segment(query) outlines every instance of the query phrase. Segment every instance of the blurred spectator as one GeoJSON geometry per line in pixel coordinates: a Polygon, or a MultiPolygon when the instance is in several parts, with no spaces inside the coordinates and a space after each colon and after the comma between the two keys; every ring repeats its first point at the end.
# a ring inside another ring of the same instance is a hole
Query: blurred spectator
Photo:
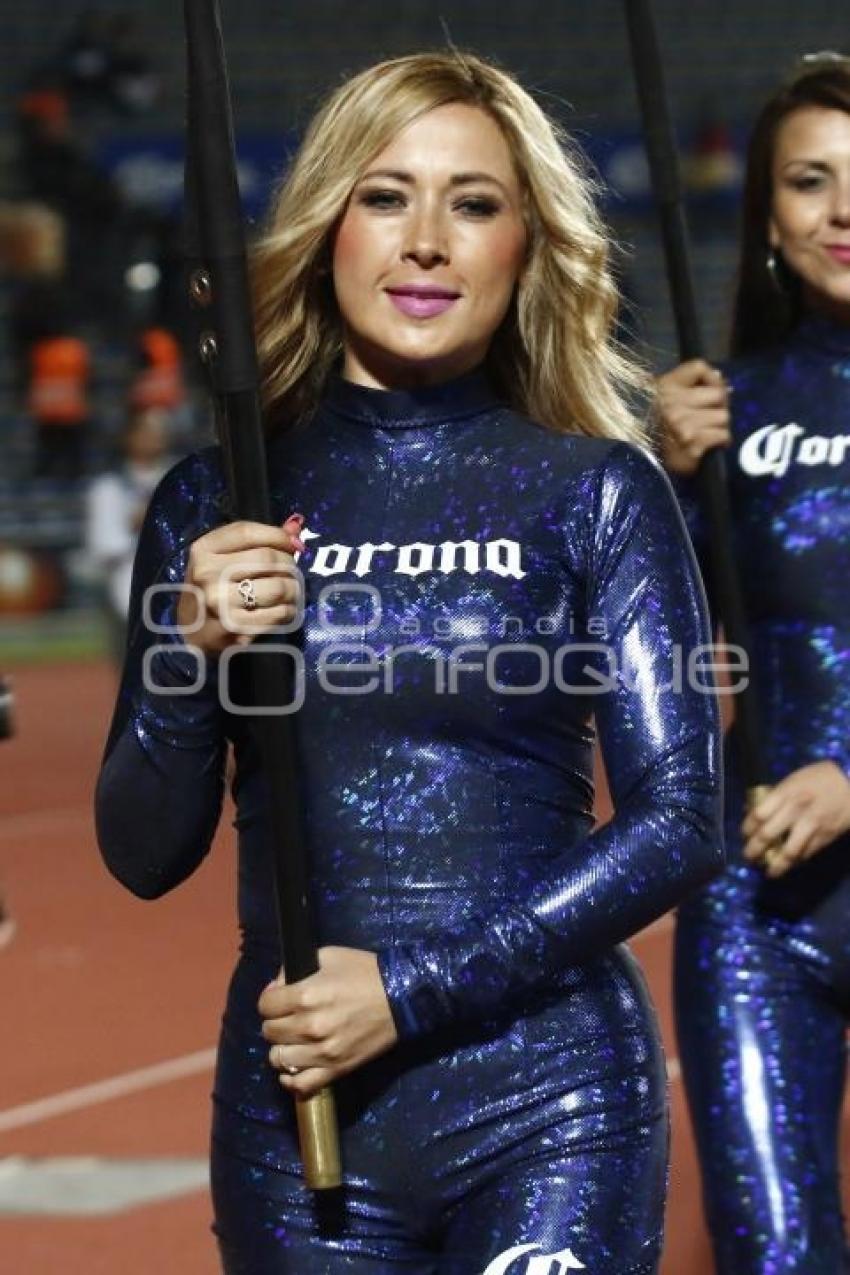
{"type": "Polygon", "coordinates": [[[83,473],[90,419],[89,384],[92,360],[86,342],[74,333],[68,292],[62,280],[36,277],[22,287],[12,301],[9,319],[10,337],[16,365],[16,387],[24,409],[35,430],[35,456],[33,471],[36,476],[60,479],[75,479],[83,473]]]}
{"type": "Polygon", "coordinates": [[[25,91],[17,103],[19,172],[28,197],[41,201],[64,219],[67,243],[67,287],[74,306],[74,317],[84,321],[112,323],[120,320],[123,297],[123,262],[126,250],[128,208],[116,185],[87,154],[74,133],[66,94],[57,88],[42,88],[25,91]]]}
{"type": "Polygon", "coordinates": [[[105,330],[110,337],[126,337],[134,324],[167,318],[170,301],[159,258],[171,256],[176,219],[130,201],[105,169],[90,155],[80,128],[96,106],[110,112],[137,113],[150,107],[159,92],[159,77],[143,47],[136,15],[90,7],[80,15],[63,46],[31,74],[16,103],[18,141],[17,154],[20,182],[26,197],[41,202],[63,218],[67,243],[66,285],[76,320],[105,330]],[[137,264],[154,266],[156,279],[139,285],[137,264]]]}
{"type": "Polygon", "coordinates": [[[82,476],[85,468],[85,451],[90,425],[90,406],[88,392],[91,364],[88,346],[82,339],[67,333],[58,332],[41,337],[30,346],[28,357],[29,382],[26,403],[28,414],[35,425],[37,446],[35,476],[72,481],[82,476]]]}
{"type": "Polygon", "coordinates": [[[63,273],[65,262],[65,241],[64,222],[58,214],[43,204],[21,201],[0,201],[0,268],[15,279],[55,279],[63,273]]]}
{"type": "Polygon", "coordinates": [[[101,105],[107,100],[109,91],[110,46],[109,19],[99,8],[93,7],[83,11],[78,17],[67,39],[57,52],[55,60],[56,73],[64,83],[75,104],[84,107],[101,105]]]}
{"type": "Polygon", "coordinates": [[[87,156],[73,132],[68,99],[60,88],[29,88],[16,102],[19,139],[19,161],[24,179],[32,195],[65,214],[69,218],[113,219],[120,209],[120,196],[109,177],[87,156]]]}
{"type": "Polygon", "coordinates": [[[123,662],[132,569],[138,535],[151,494],[170,464],[168,416],[162,409],[151,407],[136,407],[131,410],[121,441],[122,457],[114,469],[101,475],[92,482],[87,495],[85,544],[89,558],[100,578],[102,602],[108,626],[111,650],[117,664],[123,662]]]}
{"type": "Polygon", "coordinates": [[[90,411],[88,392],[91,360],[87,343],[75,334],[70,293],[64,279],[65,251],[64,223],[57,213],[39,204],[21,202],[0,205],[0,262],[15,281],[8,317],[10,341],[15,362],[15,384],[19,400],[36,431],[36,475],[71,480],[83,472],[90,411]]]}
{"type": "Polygon", "coordinates": [[[160,79],[148,55],[143,48],[138,19],[135,14],[121,13],[112,18],[109,29],[110,45],[110,62],[108,72],[108,88],[112,102],[121,112],[137,114],[150,109],[159,95],[160,79]]]}
{"type": "Polygon", "coordinates": [[[138,114],[149,109],[157,99],[161,80],[145,50],[137,15],[125,12],[105,11],[96,5],[86,9],[78,16],[65,40],[48,60],[34,72],[32,79],[37,86],[52,85],[64,90],[76,111],[84,116],[102,111],[138,114]]]}
{"type": "Polygon", "coordinates": [[[24,391],[29,379],[27,363],[30,347],[44,336],[62,333],[70,325],[71,307],[65,281],[66,247],[65,224],[61,216],[44,205],[22,201],[0,203],[0,266],[14,283],[8,314],[9,333],[16,365],[16,380],[19,393],[24,391]]]}
{"type": "Polygon", "coordinates": [[[130,388],[130,407],[141,411],[147,408],[159,408],[173,411],[183,405],[186,399],[186,389],[184,381],[182,353],[175,337],[164,328],[150,328],[142,332],[139,341],[141,366],[130,388]]]}

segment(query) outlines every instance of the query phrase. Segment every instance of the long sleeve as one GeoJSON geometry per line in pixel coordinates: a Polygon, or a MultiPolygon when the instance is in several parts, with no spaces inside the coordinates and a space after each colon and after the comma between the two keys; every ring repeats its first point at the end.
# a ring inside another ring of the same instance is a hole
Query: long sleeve
{"type": "Polygon", "coordinates": [[[225,751],[224,715],[219,702],[215,661],[198,659],[174,629],[177,595],[173,587],[183,583],[190,543],[221,521],[221,484],[210,452],[188,458],[168,473],[155,492],[143,526],[133,572],[127,658],[96,791],[95,812],[99,848],[110,871],[136,895],[155,898],[181,882],[195,869],[209,848],[221,811],[225,751]]]}
{"type": "Polygon", "coordinates": [[[653,460],[622,443],[613,447],[600,471],[583,547],[587,612],[608,648],[595,673],[601,691],[592,701],[615,806],[614,819],[588,837],[582,847],[554,857],[545,875],[524,895],[445,934],[388,947],[379,953],[381,972],[400,1035],[408,1039],[460,1020],[482,1020],[527,994],[550,985],[554,971],[587,961],[647,925],[721,868],[723,855],[720,827],[719,724],[712,680],[698,654],[710,641],[704,599],[694,559],[669,483],[653,460]]]}

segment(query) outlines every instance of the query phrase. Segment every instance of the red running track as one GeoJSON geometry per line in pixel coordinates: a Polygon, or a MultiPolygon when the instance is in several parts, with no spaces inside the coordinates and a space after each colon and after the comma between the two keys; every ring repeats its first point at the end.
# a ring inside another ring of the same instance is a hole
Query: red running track
{"type": "MultiPolygon", "coordinates": [[[[211,1071],[206,1053],[214,1046],[225,987],[235,955],[233,833],[226,819],[208,860],[189,882],[155,905],[135,900],[105,874],[95,847],[90,799],[114,692],[113,674],[105,664],[23,669],[15,674],[18,734],[0,747],[0,884],[17,919],[17,936],[0,955],[0,986],[5,1046],[0,1053],[0,1162],[11,1156],[205,1157],[211,1071]],[[191,1074],[179,1076],[179,1066],[145,1074],[147,1067],[188,1058],[191,1074]],[[62,1111],[20,1108],[58,1095],[62,1111]],[[117,1076],[124,1091],[112,1096],[102,1083],[117,1076]]],[[[210,1275],[218,1270],[205,1190],[107,1216],[64,1218],[0,1217],[0,1271],[24,1275],[210,1275]]],[[[672,1042],[668,987],[671,926],[666,918],[634,941],[656,999],[672,1065],[673,1146],[667,1247],[662,1275],[712,1275],[702,1222],[694,1160],[672,1042]]]]}

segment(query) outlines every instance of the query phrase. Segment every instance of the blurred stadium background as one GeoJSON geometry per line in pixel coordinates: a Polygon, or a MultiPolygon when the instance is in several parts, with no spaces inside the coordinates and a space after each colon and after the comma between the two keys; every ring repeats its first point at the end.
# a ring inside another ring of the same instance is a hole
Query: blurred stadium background
{"type": "MultiPolygon", "coordinates": [[[[104,875],[97,860],[90,818],[91,788],[115,684],[110,658],[115,636],[85,522],[93,481],[114,467],[129,415],[152,412],[166,424],[173,458],[212,437],[183,309],[180,246],[184,74],[181,6],[174,0],[118,0],[94,6],[51,0],[0,0],[0,41],[5,71],[0,88],[0,669],[17,691],[18,734],[0,745],[0,890],[18,933],[0,954],[0,988],[7,1045],[0,1060],[0,1271],[193,1275],[216,1268],[201,1196],[210,1050],[233,946],[231,853],[226,832],[219,863],[153,911],[126,898],[104,875]],[[155,1159],[161,1191],[115,1199],[119,1161],[139,1182],[155,1159]],[[111,1217],[108,1223],[51,1229],[43,1220],[87,1213],[111,1217]],[[151,1213],[148,1202],[188,1193],[184,1211],[151,1213]],[[94,1155],[85,1172],[56,1158],[94,1155]],[[24,1182],[33,1164],[54,1174],[24,1182]]],[[[222,0],[246,213],[256,220],[319,96],[342,76],[384,56],[452,43],[495,58],[522,80],[575,136],[600,176],[627,305],[621,330],[656,369],[673,362],[673,332],[618,0],[357,0],[222,0]]],[[[805,51],[850,50],[850,12],[833,0],[655,0],[688,188],[698,294],[709,350],[721,356],[734,266],[738,198],[748,123],[762,98],[805,51]]],[[[676,1122],[669,1275],[709,1272],[680,1093],[674,1088],[676,1122]]],[[[661,926],[641,946],[670,1040],[666,984],[669,926],[661,926]]]]}
{"type": "MultiPolygon", "coordinates": [[[[171,333],[185,347],[179,234],[184,76],[179,4],[166,0],[83,6],[31,0],[25,5],[0,4],[0,33],[6,70],[0,95],[0,222],[4,267],[0,284],[0,666],[44,651],[77,654],[105,644],[93,564],[84,550],[83,509],[87,478],[109,465],[131,400],[145,394],[169,413],[173,450],[179,453],[208,435],[190,350],[173,386],[146,348],[151,331],[171,333]]],[[[318,96],[341,76],[376,58],[452,41],[495,57],[522,79],[576,136],[605,183],[607,214],[621,248],[619,267],[627,303],[623,332],[642,346],[653,366],[670,362],[672,347],[669,307],[629,71],[621,7],[617,0],[404,2],[394,4],[225,0],[222,6],[230,61],[246,211],[256,218],[318,96]]],[[[658,0],[658,21],[689,187],[697,285],[710,350],[722,353],[734,254],[737,199],[747,125],[760,98],[804,51],[844,47],[850,22],[831,0],[761,5],[755,0],[658,0]]]]}

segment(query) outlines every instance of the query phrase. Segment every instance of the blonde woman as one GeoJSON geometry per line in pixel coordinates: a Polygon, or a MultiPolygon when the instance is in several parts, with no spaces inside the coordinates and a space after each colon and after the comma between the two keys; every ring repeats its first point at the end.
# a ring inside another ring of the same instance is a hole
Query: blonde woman
{"type": "Polygon", "coordinates": [[[719,867],[717,725],[711,687],[691,667],[706,633],[701,590],[675,504],[624,400],[642,379],[611,342],[616,295],[607,267],[608,246],[573,149],[515,80],[477,57],[441,52],[383,62],[343,84],[317,113],[256,252],[256,308],[265,383],[272,489],[282,528],[222,522],[222,469],[215,449],[180,464],[162,484],[145,528],[135,579],[137,621],[97,796],[101,848],[112,871],[138,895],[158,896],[190,874],[204,856],[219,817],[226,745],[235,749],[243,951],[228,996],[216,1079],[212,1169],[218,1243],[228,1275],[384,1275],[389,1271],[460,1275],[579,1270],[621,1275],[658,1268],[668,1145],[664,1066],[653,1014],[636,964],[619,944],[719,867]],[[319,973],[290,988],[278,980],[264,782],[239,703],[239,647],[275,627],[298,653],[300,760],[321,945],[319,973]],[[340,1110],[345,1185],[331,1199],[303,1189],[290,1099],[333,1081],[340,1110]],[[592,722],[605,751],[617,810],[612,822],[593,832],[592,722]],[[175,601],[158,592],[147,610],[178,629],[167,639],[139,621],[143,592],[152,581],[195,586],[175,601]],[[304,624],[297,623],[293,559],[305,582],[304,624]],[[173,648],[144,665],[145,650],[169,640],[173,648]]]}

